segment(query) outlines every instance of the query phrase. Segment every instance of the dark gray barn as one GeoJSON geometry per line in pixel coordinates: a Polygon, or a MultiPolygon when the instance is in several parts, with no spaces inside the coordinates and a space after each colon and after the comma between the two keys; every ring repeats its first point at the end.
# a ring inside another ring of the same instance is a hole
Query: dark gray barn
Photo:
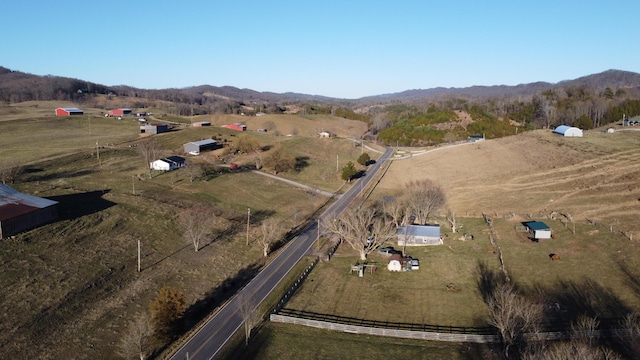
{"type": "Polygon", "coordinates": [[[29,230],[53,221],[57,219],[58,213],[57,206],[58,202],[21,193],[14,189],[1,183],[0,185],[0,238],[4,238],[15,235],[21,232],[29,230]]]}

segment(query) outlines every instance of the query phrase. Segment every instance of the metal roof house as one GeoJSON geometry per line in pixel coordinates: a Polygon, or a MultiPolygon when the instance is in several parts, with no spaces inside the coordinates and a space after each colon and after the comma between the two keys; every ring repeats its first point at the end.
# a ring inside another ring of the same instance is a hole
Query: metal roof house
{"type": "Polygon", "coordinates": [[[543,222],[535,221],[526,222],[522,223],[529,231],[533,239],[549,239],[552,237],[552,233],[551,229],[548,225],[543,222]]]}
{"type": "Polygon", "coordinates": [[[397,230],[398,246],[415,246],[438,245],[442,245],[443,243],[440,232],[440,225],[408,225],[403,227],[399,227],[397,230]]]}
{"type": "Polygon", "coordinates": [[[571,127],[566,125],[562,125],[557,127],[552,131],[556,134],[558,134],[567,137],[582,137],[584,132],[580,129],[575,127],[571,127]]]}
{"type": "Polygon", "coordinates": [[[183,145],[185,153],[193,155],[197,155],[201,153],[200,152],[208,150],[213,150],[221,147],[219,143],[215,140],[211,139],[207,139],[188,143],[183,145]]]}
{"type": "Polygon", "coordinates": [[[70,108],[57,108],[55,111],[55,115],[58,116],[64,116],[79,115],[83,115],[83,111],[81,109],[77,108],[73,108],[69,107],[70,108]]]}
{"type": "Polygon", "coordinates": [[[183,158],[178,156],[171,156],[156,160],[150,163],[150,168],[154,170],[165,171],[169,171],[177,169],[185,166],[187,161],[183,158]]]}
{"type": "Polygon", "coordinates": [[[4,238],[15,235],[21,232],[29,230],[45,224],[57,219],[58,215],[57,202],[52,200],[42,198],[22,193],[4,184],[0,184],[0,238],[4,238]]]}

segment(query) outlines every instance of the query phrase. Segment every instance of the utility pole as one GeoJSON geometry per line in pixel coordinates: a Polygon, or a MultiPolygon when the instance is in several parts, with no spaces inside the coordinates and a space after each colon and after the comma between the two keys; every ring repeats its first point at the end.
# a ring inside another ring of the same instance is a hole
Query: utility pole
{"type": "Polygon", "coordinates": [[[138,272],[141,272],[141,242],[138,238],[138,272]]]}
{"type": "Polygon", "coordinates": [[[317,219],[317,240],[316,242],[317,246],[317,250],[320,250],[320,219],[317,219]]]}
{"type": "Polygon", "coordinates": [[[135,177],[136,176],[132,175],[132,194],[135,195],[135,177]]]}
{"type": "Polygon", "coordinates": [[[250,208],[248,208],[247,222],[246,237],[246,244],[248,247],[249,243],[249,237],[250,219],[250,208]]]}
{"type": "Polygon", "coordinates": [[[339,156],[337,153],[336,158],[336,172],[340,171],[339,170],[339,156]]]}

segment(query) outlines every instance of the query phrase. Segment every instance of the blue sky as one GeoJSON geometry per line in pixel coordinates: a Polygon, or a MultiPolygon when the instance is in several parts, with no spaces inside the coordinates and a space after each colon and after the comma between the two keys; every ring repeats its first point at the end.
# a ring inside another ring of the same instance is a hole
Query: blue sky
{"type": "Polygon", "coordinates": [[[296,1],[204,0],[164,1],[132,0],[126,1],[15,0],[2,4],[0,66],[33,74],[71,77],[107,85],[128,85],[145,89],[180,88],[205,84],[277,92],[294,92],[343,98],[351,98],[435,87],[464,87],[476,85],[514,85],[537,81],[558,82],[612,69],[640,72],[639,28],[637,22],[640,6],[637,0],[583,1],[457,1],[453,0],[393,1],[296,1]]]}

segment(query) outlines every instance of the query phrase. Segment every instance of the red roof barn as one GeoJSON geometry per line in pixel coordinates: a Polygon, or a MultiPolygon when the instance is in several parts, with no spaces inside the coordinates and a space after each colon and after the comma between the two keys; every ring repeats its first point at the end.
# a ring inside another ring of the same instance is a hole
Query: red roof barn
{"type": "Polygon", "coordinates": [[[239,123],[232,123],[234,124],[229,124],[221,126],[224,128],[240,131],[246,131],[247,128],[246,125],[239,123]]]}
{"type": "Polygon", "coordinates": [[[5,238],[37,227],[55,220],[58,216],[57,207],[58,202],[21,193],[3,184],[0,184],[0,238],[5,238]]]}
{"type": "Polygon", "coordinates": [[[120,109],[114,109],[109,111],[108,114],[110,116],[121,116],[131,114],[132,110],[127,108],[122,108],[120,109]]]}
{"type": "Polygon", "coordinates": [[[79,115],[83,115],[83,111],[77,108],[57,108],[55,111],[56,116],[64,116],[79,115]]]}

